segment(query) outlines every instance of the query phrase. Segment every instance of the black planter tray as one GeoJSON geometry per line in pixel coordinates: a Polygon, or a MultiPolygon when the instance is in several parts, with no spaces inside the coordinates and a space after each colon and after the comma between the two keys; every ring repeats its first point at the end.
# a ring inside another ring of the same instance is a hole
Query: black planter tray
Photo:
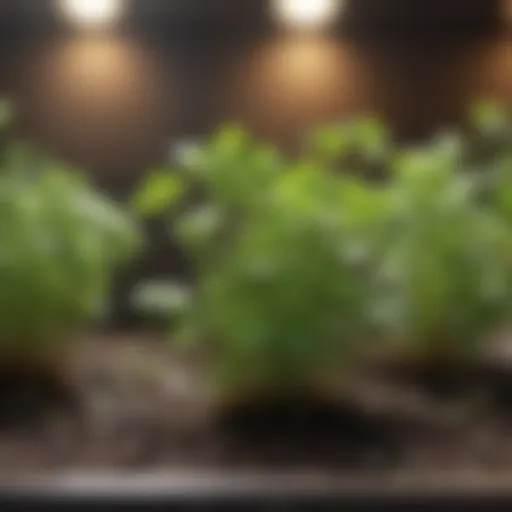
{"type": "Polygon", "coordinates": [[[362,511],[399,510],[453,510],[459,506],[466,510],[494,510],[498,506],[509,511],[512,507],[512,471],[505,473],[478,473],[469,471],[428,474],[391,474],[365,478],[309,473],[240,473],[236,474],[164,472],[160,473],[67,473],[26,476],[22,479],[4,479],[0,484],[0,510],[33,510],[51,506],[51,510],[88,510],[98,507],[108,510],[153,509],[207,511],[227,510],[248,511],[275,511],[358,510],[362,511]]]}

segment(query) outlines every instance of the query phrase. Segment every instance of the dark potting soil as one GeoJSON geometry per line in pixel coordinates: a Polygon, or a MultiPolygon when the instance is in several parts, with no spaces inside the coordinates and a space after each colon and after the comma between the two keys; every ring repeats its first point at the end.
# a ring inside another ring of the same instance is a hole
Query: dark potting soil
{"type": "Polygon", "coordinates": [[[219,430],[234,461],[242,453],[246,453],[250,461],[268,465],[289,467],[307,465],[314,461],[323,466],[335,468],[382,467],[393,467],[398,465],[402,457],[400,425],[394,425],[392,419],[366,413],[358,405],[347,400],[330,400],[313,396],[262,400],[243,403],[227,410],[219,417],[219,430]]]}
{"type": "Polygon", "coordinates": [[[512,466],[512,421],[506,401],[493,401],[496,390],[493,386],[470,386],[449,398],[432,393],[429,385],[400,381],[371,374],[358,376],[353,382],[345,382],[339,396],[257,400],[222,408],[213,398],[196,365],[171,353],[168,346],[158,340],[127,336],[115,339],[88,339],[78,343],[66,366],[66,376],[8,374],[0,381],[0,475],[50,469],[224,469],[287,469],[342,470],[364,475],[368,472],[481,468],[501,469],[512,466]]]}
{"type": "Polygon", "coordinates": [[[74,390],[67,386],[61,375],[49,368],[18,364],[11,364],[0,367],[0,429],[7,429],[22,425],[36,425],[49,413],[59,411],[78,412],[78,400],[74,390]]]}
{"type": "MultiPolygon", "coordinates": [[[[452,401],[476,392],[482,388],[482,378],[481,369],[475,366],[451,364],[440,362],[431,362],[427,364],[419,365],[410,364],[406,361],[397,361],[384,368],[384,376],[402,385],[413,386],[420,388],[426,393],[436,399],[452,401]]],[[[485,384],[485,388],[495,384],[488,380],[485,384]]],[[[494,375],[490,375],[491,379],[494,379],[494,375]]]]}
{"type": "Polygon", "coordinates": [[[417,362],[416,364],[405,359],[393,358],[378,360],[374,368],[379,376],[386,381],[394,382],[401,386],[415,387],[427,395],[438,401],[455,402],[478,396],[485,397],[487,404],[499,409],[500,414],[507,414],[512,411],[512,359],[504,355],[498,360],[490,358],[485,356],[463,363],[445,360],[417,362]]]}

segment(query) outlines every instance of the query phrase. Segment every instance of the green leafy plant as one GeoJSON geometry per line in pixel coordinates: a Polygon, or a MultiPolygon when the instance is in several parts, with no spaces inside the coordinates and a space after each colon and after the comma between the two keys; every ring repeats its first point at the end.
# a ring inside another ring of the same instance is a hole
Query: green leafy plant
{"type": "Polygon", "coordinates": [[[333,158],[337,146],[341,152],[362,140],[354,128],[338,131],[333,128],[315,134],[307,151],[297,159],[286,159],[273,148],[257,142],[238,126],[228,125],[219,130],[207,143],[198,148],[190,162],[177,172],[165,169],[151,174],[134,196],[134,204],[138,211],[150,215],[165,213],[173,233],[182,243],[193,266],[194,282],[191,288],[161,283],[142,285],[135,291],[137,305],[177,315],[173,338],[197,346],[212,354],[214,374],[218,384],[232,390],[262,390],[274,393],[298,392],[312,386],[328,372],[351,359],[357,344],[368,335],[372,324],[371,307],[373,281],[372,264],[384,230],[379,229],[387,203],[381,190],[348,175],[336,175],[325,157],[333,158]]]}
{"type": "Polygon", "coordinates": [[[512,225],[512,119],[508,110],[498,102],[489,100],[478,102],[473,108],[471,114],[471,125],[473,129],[471,144],[473,151],[469,156],[470,165],[475,168],[474,174],[481,176],[480,180],[484,198],[488,203],[492,207],[512,225]]]}
{"type": "Polygon", "coordinates": [[[49,158],[29,144],[13,141],[7,132],[9,106],[1,104],[0,117],[6,121],[3,130],[6,137],[0,151],[0,239],[2,243],[0,249],[0,358],[37,359],[48,355],[59,348],[74,331],[96,316],[104,313],[115,269],[126,261],[139,244],[139,235],[134,221],[129,214],[90,184],[84,176],[49,158]]]}
{"type": "Polygon", "coordinates": [[[138,288],[138,303],[176,316],[174,338],[213,349],[216,375],[229,386],[265,387],[275,389],[303,388],[350,359],[369,339],[387,337],[404,342],[424,360],[461,360],[475,353],[488,332],[510,322],[512,299],[512,227],[510,155],[506,145],[507,119],[491,104],[481,105],[473,113],[474,134],[442,133],[425,145],[396,150],[386,129],[373,117],[317,128],[298,158],[286,158],[270,147],[259,144],[237,126],[225,126],[209,142],[194,149],[178,172],[165,169],[151,174],[133,199],[138,210],[149,215],[165,214],[174,235],[183,243],[194,269],[194,285],[169,286],[162,282],[138,288]],[[372,182],[357,175],[366,165],[384,165],[389,175],[385,183],[372,182]],[[481,139],[485,151],[479,149],[474,137],[481,139]],[[483,179],[486,168],[493,179],[483,179]],[[490,152],[490,141],[498,147],[490,152]]]}
{"type": "MultiPolygon", "coordinates": [[[[460,359],[472,354],[486,334],[510,319],[512,300],[511,274],[512,268],[512,234],[510,226],[492,205],[478,201],[480,183],[468,170],[463,138],[445,133],[426,146],[401,151],[394,160],[389,188],[393,198],[394,212],[391,217],[394,231],[383,261],[383,274],[388,280],[388,312],[395,334],[405,339],[425,357],[460,359]]],[[[498,121],[486,124],[490,130],[498,121]]]]}

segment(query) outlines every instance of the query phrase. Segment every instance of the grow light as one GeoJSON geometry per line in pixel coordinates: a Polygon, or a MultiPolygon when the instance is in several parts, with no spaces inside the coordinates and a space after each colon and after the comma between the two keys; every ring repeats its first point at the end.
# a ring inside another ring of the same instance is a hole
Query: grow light
{"type": "Polygon", "coordinates": [[[344,8],[345,0],[274,0],[274,10],[277,17],[280,21],[290,26],[300,28],[315,28],[327,25],[333,21],[338,13],[344,8]]]}
{"type": "Polygon", "coordinates": [[[76,24],[86,26],[95,26],[109,24],[113,23],[121,17],[123,10],[123,0],[60,0],[61,11],[66,18],[76,24]]]}

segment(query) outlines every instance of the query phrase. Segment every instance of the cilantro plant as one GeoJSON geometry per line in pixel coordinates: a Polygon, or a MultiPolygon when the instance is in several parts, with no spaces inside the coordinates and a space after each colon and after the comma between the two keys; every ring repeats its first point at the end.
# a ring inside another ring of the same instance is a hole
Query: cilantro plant
{"type": "Polygon", "coordinates": [[[489,204],[512,225],[512,119],[508,110],[498,102],[492,101],[480,101],[474,107],[471,113],[472,137],[470,142],[473,150],[469,156],[470,164],[474,169],[474,173],[479,176],[484,195],[489,204]]]}
{"type": "Polygon", "coordinates": [[[104,314],[114,273],[118,265],[125,263],[138,244],[139,236],[134,222],[129,214],[90,184],[84,176],[51,159],[28,144],[14,141],[7,130],[10,118],[8,105],[2,104],[0,108],[3,141],[0,151],[0,291],[0,357],[25,359],[43,357],[56,350],[78,329],[98,315],[104,314]]]}
{"type": "Polygon", "coordinates": [[[188,154],[186,164],[177,170],[164,169],[151,174],[135,195],[134,203],[138,211],[148,215],[165,214],[173,234],[183,245],[194,269],[193,284],[188,286],[159,282],[140,286],[134,295],[139,306],[154,308],[177,317],[172,339],[201,347],[213,356],[213,372],[218,384],[228,389],[285,393],[305,391],[354,355],[356,346],[369,335],[372,327],[373,263],[383,230],[379,229],[387,204],[383,192],[350,175],[340,175],[333,172],[332,158],[352,149],[361,136],[352,129],[326,128],[323,134],[315,133],[306,151],[296,159],[287,159],[273,148],[256,141],[237,125],[222,127],[208,142],[188,154]]]}
{"type": "Polygon", "coordinates": [[[392,196],[393,212],[391,217],[394,230],[382,263],[382,273],[388,279],[389,293],[387,304],[393,332],[408,341],[411,346],[426,357],[461,358],[471,355],[488,333],[509,320],[511,311],[512,234],[510,226],[492,205],[478,200],[481,180],[475,180],[465,157],[463,138],[446,134],[421,147],[400,151],[394,161],[389,187],[392,196]]]}

